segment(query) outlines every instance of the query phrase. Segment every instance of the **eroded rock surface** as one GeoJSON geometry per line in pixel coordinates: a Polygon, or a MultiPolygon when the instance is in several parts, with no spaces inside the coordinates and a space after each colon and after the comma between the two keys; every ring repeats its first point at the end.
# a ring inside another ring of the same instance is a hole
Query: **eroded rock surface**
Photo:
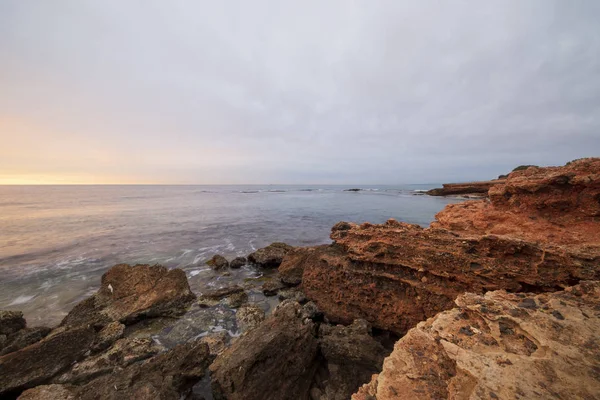
{"type": "Polygon", "coordinates": [[[118,321],[126,325],[133,323],[143,318],[181,315],[196,297],[191,291],[184,272],[179,269],[169,270],[163,266],[135,265],[120,264],[113,267],[102,276],[101,287],[96,294],[79,303],[61,322],[61,326],[92,325],[96,327],[102,327],[113,321],[118,321]]]}
{"type": "Polygon", "coordinates": [[[355,400],[428,399],[595,399],[600,392],[600,342],[597,335],[600,330],[600,283],[587,281],[559,292],[539,294],[512,294],[501,291],[489,292],[483,296],[465,293],[457,298],[456,307],[419,324],[398,341],[391,355],[385,359],[382,372],[352,396],[355,400]]]}
{"type": "Polygon", "coordinates": [[[427,194],[433,196],[445,196],[468,195],[479,195],[486,196],[490,188],[504,182],[503,178],[498,180],[458,183],[443,184],[443,188],[438,188],[427,191],[427,194]]]}
{"type": "Polygon", "coordinates": [[[249,255],[247,258],[249,262],[258,266],[265,268],[277,268],[281,264],[284,257],[293,247],[281,242],[275,242],[268,246],[257,250],[249,255]]]}

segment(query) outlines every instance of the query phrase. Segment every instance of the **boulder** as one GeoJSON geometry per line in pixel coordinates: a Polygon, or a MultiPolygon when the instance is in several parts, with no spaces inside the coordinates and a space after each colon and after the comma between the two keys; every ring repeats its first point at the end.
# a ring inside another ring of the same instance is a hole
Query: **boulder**
{"type": "Polygon", "coordinates": [[[265,296],[275,296],[278,292],[280,290],[286,287],[284,283],[279,280],[278,278],[274,278],[264,283],[262,287],[262,291],[265,296]]]}
{"type": "Polygon", "coordinates": [[[277,268],[281,264],[283,259],[288,252],[294,248],[284,243],[276,242],[264,248],[259,249],[248,256],[248,261],[253,264],[265,268],[277,268]]]}
{"type": "Polygon", "coordinates": [[[227,307],[234,308],[238,308],[240,307],[248,301],[248,295],[247,293],[242,291],[243,292],[238,292],[233,294],[229,296],[225,299],[224,303],[227,307]]]}
{"type": "Polygon", "coordinates": [[[324,359],[323,367],[325,371],[317,374],[311,390],[312,393],[319,393],[318,400],[347,400],[364,382],[368,382],[372,375],[381,371],[384,357],[390,353],[370,335],[370,328],[367,322],[363,320],[356,320],[351,326],[334,326],[322,324],[319,331],[319,344],[321,353],[324,359]]]}
{"type": "Polygon", "coordinates": [[[352,396],[352,400],[453,399],[593,399],[600,393],[600,349],[597,333],[600,329],[600,282],[586,281],[560,292],[537,294],[511,294],[504,291],[487,292],[484,296],[466,293],[457,298],[455,307],[419,324],[397,342],[391,355],[385,359],[382,372],[352,396]]]}
{"type": "Polygon", "coordinates": [[[247,261],[248,260],[244,257],[236,257],[229,263],[230,268],[235,269],[240,268],[245,265],[246,265],[247,261]]]}
{"type": "Polygon", "coordinates": [[[55,375],[83,357],[95,339],[96,333],[92,328],[87,326],[70,329],[57,328],[42,340],[19,350],[0,357],[0,396],[13,394],[46,382],[55,375]]]}
{"type": "Polygon", "coordinates": [[[113,267],[102,276],[101,286],[97,293],[77,304],[69,314],[61,321],[61,326],[92,325],[99,328],[103,327],[109,323],[115,321],[128,325],[145,318],[175,316],[183,314],[196,296],[191,292],[184,270],[176,269],[169,270],[163,266],[135,265],[120,264],[113,267]]]}
{"type": "Polygon", "coordinates": [[[318,342],[316,336],[316,327],[313,323],[302,319],[302,307],[296,303],[289,303],[285,306],[278,308],[269,318],[256,328],[239,337],[229,348],[219,355],[210,367],[214,399],[223,399],[234,400],[238,399],[251,400],[255,399],[268,400],[307,399],[311,381],[316,365],[318,342]]]}
{"type": "Polygon", "coordinates": [[[6,341],[3,346],[0,346],[0,356],[19,350],[41,340],[50,333],[51,329],[46,327],[34,327],[32,328],[26,328],[19,330],[8,336],[6,341]]]}
{"type": "Polygon", "coordinates": [[[26,327],[26,322],[21,311],[14,311],[0,310],[0,335],[9,335],[14,333],[26,327]]]}
{"type": "Polygon", "coordinates": [[[209,353],[209,347],[204,343],[195,341],[180,345],[165,353],[156,356],[144,362],[131,365],[122,370],[116,371],[111,374],[102,376],[77,389],[77,399],[86,400],[149,399],[174,400],[185,398],[192,388],[203,376],[212,358],[209,353]]]}
{"type": "MultiPolygon", "coordinates": [[[[244,288],[238,285],[230,286],[218,289],[207,291],[201,294],[198,300],[199,305],[202,307],[208,307],[213,306],[217,304],[222,300],[232,296],[236,296],[237,294],[238,299],[243,300],[244,292],[244,288]]],[[[247,293],[246,298],[247,300],[247,293]]]]}
{"type": "Polygon", "coordinates": [[[227,268],[229,266],[229,262],[223,256],[219,255],[214,255],[211,259],[206,262],[206,264],[210,266],[211,268],[215,270],[219,270],[227,268]]]}

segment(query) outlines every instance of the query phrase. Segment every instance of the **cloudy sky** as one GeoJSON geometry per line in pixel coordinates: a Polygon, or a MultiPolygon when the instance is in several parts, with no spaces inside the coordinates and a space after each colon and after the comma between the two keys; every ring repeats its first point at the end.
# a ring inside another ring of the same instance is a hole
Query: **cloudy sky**
{"type": "Polygon", "coordinates": [[[237,183],[394,183],[441,182],[491,178],[520,164],[558,165],[577,157],[600,155],[600,1],[503,0],[493,1],[269,1],[1,0],[0,5],[0,183],[38,182],[237,183]]]}

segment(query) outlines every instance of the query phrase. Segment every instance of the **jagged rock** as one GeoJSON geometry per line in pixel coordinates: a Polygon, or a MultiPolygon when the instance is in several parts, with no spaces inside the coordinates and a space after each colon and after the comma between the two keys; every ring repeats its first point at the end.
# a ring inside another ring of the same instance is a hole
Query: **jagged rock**
{"type": "Polygon", "coordinates": [[[143,318],[154,317],[175,316],[184,313],[187,307],[195,298],[189,287],[184,271],[177,269],[169,270],[163,266],[135,265],[120,264],[113,267],[103,275],[101,287],[96,294],[77,304],[69,314],[61,321],[61,326],[93,325],[97,327],[102,327],[113,321],[118,321],[126,325],[131,324],[143,318]]]}
{"type": "Polygon", "coordinates": [[[246,265],[247,261],[245,257],[236,257],[229,263],[230,268],[235,269],[240,268],[245,265],[246,265]]]}
{"type": "Polygon", "coordinates": [[[199,339],[200,342],[205,343],[209,346],[210,355],[215,357],[226,349],[230,340],[229,334],[226,332],[218,332],[216,333],[210,334],[206,336],[199,339]]]}
{"type": "Polygon", "coordinates": [[[127,338],[117,340],[111,348],[104,352],[87,358],[82,361],[74,363],[67,371],[55,377],[52,381],[58,384],[76,384],[80,385],[100,376],[109,374],[119,370],[139,361],[145,360],[157,354],[165,349],[149,338],[127,338]]]}
{"type": "Polygon", "coordinates": [[[21,394],[18,398],[20,400],[75,400],[75,396],[74,392],[67,387],[63,385],[55,384],[50,385],[43,385],[27,390],[21,394]]]}
{"type": "Polygon", "coordinates": [[[372,375],[381,371],[384,358],[389,352],[370,335],[370,328],[367,322],[363,320],[357,320],[351,325],[346,327],[341,325],[335,326],[321,324],[319,332],[319,346],[326,363],[321,367],[326,369],[325,378],[322,382],[318,379],[313,389],[318,388],[318,400],[347,400],[360,387],[363,382],[368,382],[372,375]]]}
{"type": "Polygon", "coordinates": [[[253,264],[257,265],[264,268],[277,268],[281,264],[284,257],[293,247],[284,243],[276,242],[264,248],[259,249],[248,256],[248,261],[253,264]]]}
{"type": "Polygon", "coordinates": [[[458,307],[440,314],[419,324],[398,341],[391,355],[385,359],[382,372],[353,396],[352,400],[451,399],[593,399],[600,393],[600,346],[597,334],[600,330],[600,282],[587,281],[561,292],[533,295],[511,294],[501,291],[488,292],[485,296],[466,294],[459,296],[456,301],[458,307]],[[536,308],[519,306],[528,298],[536,304],[536,308]]]}
{"type": "Polygon", "coordinates": [[[0,395],[13,393],[42,384],[83,356],[92,344],[96,335],[94,330],[90,327],[78,327],[73,329],[57,328],[42,340],[22,349],[0,357],[0,395]]]}
{"type": "Polygon", "coordinates": [[[294,248],[287,253],[278,269],[281,281],[288,285],[295,286],[301,283],[305,265],[306,265],[306,260],[312,253],[314,249],[324,247],[323,245],[315,248],[294,248]]]}
{"type": "Polygon", "coordinates": [[[4,344],[5,345],[0,345],[0,356],[19,350],[41,340],[50,333],[51,329],[46,327],[34,327],[32,328],[24,328],[19,330],[8,336],[4,344]]]}
{"type": "Polygon", "coordinates": [[[104,350],[112,345],[115,341],[119,339],[123,336],[126,326],[116,321],[114,321],[106,325],[98,334],[94,343],[91,348],[92,352],[96,352],[104,350]]]}
{"type": "Polygon", "coordinates": [[[211,259],[206,262],[206,264],[210,266],[212,269],[217,270],[223,269],[228,267],[229,266],[229,262],[223,256],[219,255],[214,255],[211,259]]]}
{"type": "Polygon", "coordinates": [[[593,200],[600,197],[600,158],[575,162],[566,167],[528,169],[511,173],[507,180],[490,188],[490,202],[483,201],[449,205],[436,216],[437,220],[428,229],[391,220],[381,225],[340,223],[333,227],[331,237],[335,241],[333,245],[307,250],[303,268],[302,288],[307,297],[315,302],[330,320],[348,324],[357,318],[364,318],[376,327],[402,334],[419,322],[453,306],[455,297],[467,291],[478,293],[502,289],[513,292],[526,291],[554,291],[582,280],[600,280],[600,221],[593,200]],[[558,212],[556,204],[563,204],[558,212]]]}
{"type": "Polygon", "coordinates": [[[433,196],[445,196],[468,195],[472,195],[477,194],[486,196],[490,188],[498,184],[504,183],[504,179],[498,179],[498,180],[461,183],[455,183],[443,184],[443,188],[438,188],[427,191],[426,194],[433,196]]]}
{"type": "Polygon", "coordinates": [[[185,397],[193,385],[203,377],[212,358],[207,344],[195,341],[180,345],[165,353],[156,356],[145,362],[131,365],[124,369],[111,374],[102,376],[77,389],[77,398],[83,400],[151,399],[178,400],[185,397]]]}
{"type": "Polygon", "coordinates": [[[286,306],[278,308],[272,315],[259,326],[238,338],[229,348],[219,355],[210,367],[213,393],[216,399],[239,400],[237,399],[251,400],[255,399],[268,400],[307,399],[311,379],[316,365],[317,349],[316,326],[310,321],[306,322],[301,319],[302,307],[296,303],[290,303],[286,306]]]}
{"type": "Polygon", "coordinates": [[[0,310],[0,335],[9,335],[14,333],[26,327],[26,322],[21,311],[12,311],[0,310]]]}
{"type": "Polygon", "coordinates": [[[203,307],[208,307],[213,306],[219,303],[223,299],[236,294],[244,293],[244,288],[238,285],[234,285],[227,287],[218,289],[205,292],[200,296],[198,300],[198,304],[203,307]]]}
{"type": "Polygon", "coordinates": [[[257,327],[265,318],[265,312],[259,307],[255,305],[245,305],[237,310],[236,315],[236,322],[239,329],[243,332],[248,331],[257,327]]]}
{"type": "Polygon", "coordinates": [[[286,287],[279,279],[275,278],[264,283],[262,287],[262,291],[265,296],[275,296],[278,292],[280,290],[286,287]]]}

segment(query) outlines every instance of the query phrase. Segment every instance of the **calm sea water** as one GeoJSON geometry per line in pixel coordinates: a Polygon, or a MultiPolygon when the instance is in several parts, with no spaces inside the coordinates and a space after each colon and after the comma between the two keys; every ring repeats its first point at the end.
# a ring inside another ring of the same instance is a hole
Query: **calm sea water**
{"type": "Polygon", "coordinates": [[[229,258],[247,254],[274,241],[283,241],[293,245],[311,245],[328,243],[331,225],[341,221],[381,223],[390,218],[426,226],[446,204],[457,200],[417,195],[416,191],[430,188],[435,185],[387,186],[360,186],[366,190],[358,192],[343,191],[352,186],[0,186],[0,309],[23,310],[30,326],[57,324],[78,301],[98,290],[101,274],[116,263],[155,263],[184,269],[195,292],[226,285],[261,273],[250,267],[245,267],[226,278],[208,269],[204,262],[217,252],[229,258]]]}

